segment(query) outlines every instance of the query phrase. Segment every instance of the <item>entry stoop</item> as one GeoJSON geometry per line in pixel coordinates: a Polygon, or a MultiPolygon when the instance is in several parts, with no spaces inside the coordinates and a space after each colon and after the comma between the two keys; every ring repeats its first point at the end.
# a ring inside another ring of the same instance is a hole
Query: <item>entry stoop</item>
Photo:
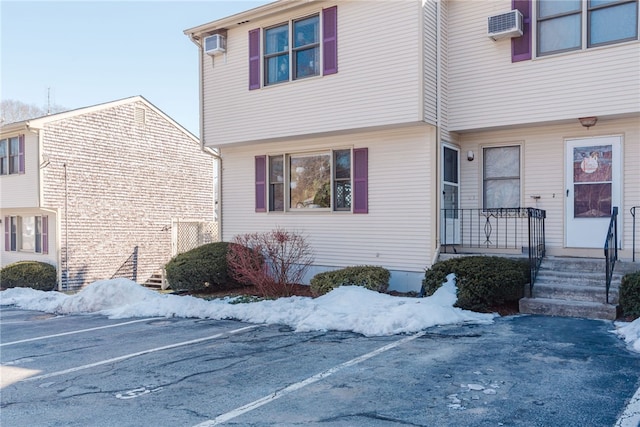
{"type": "Polygon", "coordinates": [[[640,268],[640,264],[617,261],[615,267],[609,293],[609,304],[606,303],[606,265],[604,259],[588,258],[546,257],[542,262],[533,290],[533,297],[520,299],[518,310],[522,313],[569,317],[577,317],[595,319],[615,320],[618,314],[617,309],[619,294],[619,286],[623,275],[629,272],[635,271],[640,268]]]}

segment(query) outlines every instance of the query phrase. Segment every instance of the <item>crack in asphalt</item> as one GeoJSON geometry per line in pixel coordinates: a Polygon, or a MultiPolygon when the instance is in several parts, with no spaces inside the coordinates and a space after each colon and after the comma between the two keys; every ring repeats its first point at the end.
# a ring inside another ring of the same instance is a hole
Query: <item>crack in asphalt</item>
{"type": "Polygon", "coordinates": [[[376,413],[365,412],[361,413],[358,413],[342,415],[339,416],[321,419],[320,422],[325,423],[351,419],[354,418],[364,418],[376,420],[381,421],[391,422],[395,424],[419,427],[428,427],[427,425],[414,423],[378,414],[376,413]]]}

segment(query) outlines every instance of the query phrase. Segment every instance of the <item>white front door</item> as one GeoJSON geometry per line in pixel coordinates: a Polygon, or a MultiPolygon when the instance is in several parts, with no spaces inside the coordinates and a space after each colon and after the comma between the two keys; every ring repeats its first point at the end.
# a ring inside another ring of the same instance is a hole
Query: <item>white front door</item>
{"type": "Polygon", "coordinates": [[[603,248],[613,206],[620,206],[621,168],[621,137],[616,136],[566,140],[566,246],[582,248],[603,248]]]}
{"type": "Polygon", "coordinates": [[[447,145],[443,145],[442,158],[442,205],[441,241],[442,245],[460,244],[460,232],[459,197],[459,149],[453,146],[447,145]]]}

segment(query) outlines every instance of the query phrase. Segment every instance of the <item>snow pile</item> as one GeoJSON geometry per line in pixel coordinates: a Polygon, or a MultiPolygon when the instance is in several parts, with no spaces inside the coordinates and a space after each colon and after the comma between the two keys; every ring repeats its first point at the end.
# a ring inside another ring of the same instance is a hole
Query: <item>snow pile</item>
{"type": "Polygon", "coordinates": [[[625,322],[616,323],[617,328],[614,332],[620,336],[629,346],[633,351],[640,352],[640,318],[639,318],[630,323],[623,323],[625,322]]]}
{"type": "Polygon", "coordinates": [[[112,318],[149,317],[174,317],[220,319],[235,319],[252,323],[281,324],[287,325],[298,331],[329,330],[350,331],[369,336],[380,336],[415,332],[436,325],[467,323],[491,323],[495,315],[467,311],[452,306],[456,300],[455,276],[450,275],[446,283],[430,297],[424,298],[396,297],[353,286],[340,287],[319,298],[293,297],[268,300],[245,304],[230,304],[230,299],[207,301],[196,297],[161,294],[145,288],[127,279],[102,280],[93,283],[74,296],[55,292],[46,292],[25,288],[13,288],[0,292],[0,305],[14,305],[20,308],[60,314],[74,314],[93,313],[105,315],[112,318]]]}

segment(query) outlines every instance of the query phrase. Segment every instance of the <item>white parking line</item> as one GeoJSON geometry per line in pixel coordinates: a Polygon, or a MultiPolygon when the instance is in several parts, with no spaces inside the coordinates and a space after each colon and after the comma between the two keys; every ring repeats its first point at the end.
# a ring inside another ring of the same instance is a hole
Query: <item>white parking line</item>
{"type": "Polygon", "coordinates": [[[625,409],[616,422],[615,427],[636,427],[640,425],[640,388],[639,388],[629,402],[625,409]]]}
{"type": "Polygon", "coordinates": [[[331,368],[310,377],[300,382],[295,383],[264,397],[226,413],[219,415],[215,419],[205,421],[193,427],[206,427],[218,425],[244,414],[293,392],[313,383],[317,382],[334,374],[345,368],[355,365],[398,346],[405,343],[416,339],[424,335],[426,331],[420,332],[387,345],[331,368]]]}
{"type": "Polygon", "coordinates": [[[146,318],[143,319],[126,322],[110,325],[79,330],[37,337],[26,339],[5,343],[1,343],[0,346],[8,346],[28,342],[46,339],[68,335],[93,331],[103,329],[116,327],[136,323],[148,321],[153,320],[162,319],[164,318],[146,318]]]}
{"type": "Polygon", "coordinates": [[[101,361],[64,370],[23,379],[20,382],[34,381],[62,375],[74,372],[116,362],[143,355],[156,352],[179,347],[211,340],[227,335],[235,334],[262,326],[263,325],[252,325],[245,327],[220,333],[207,337],[177,343],[133,353],[101,361]]]}

